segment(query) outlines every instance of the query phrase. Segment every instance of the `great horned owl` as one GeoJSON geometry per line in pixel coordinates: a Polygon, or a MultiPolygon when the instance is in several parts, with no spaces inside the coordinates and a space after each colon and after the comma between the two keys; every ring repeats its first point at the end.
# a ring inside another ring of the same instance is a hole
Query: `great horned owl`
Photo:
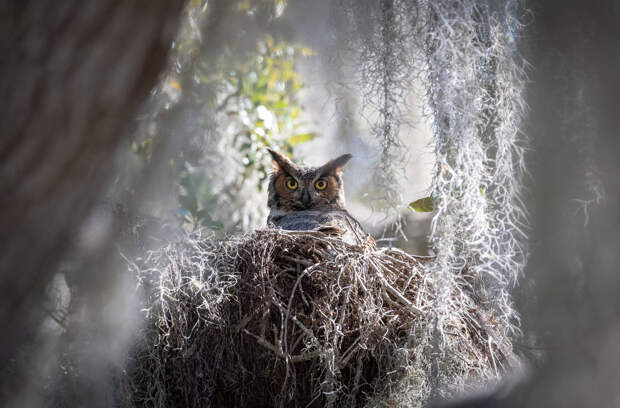
{"type": "Polygon", "coordinates": [[[344,207],[344,191],[342,177],[342,168],[351,158],[351,154],[346,154],[334,159],[319,167],[309,167],[299,166],[278,152],[268,149],[272,157],[274,165],[274,170],[271,176],[268,191],[268,206],[270,210],[267,222],[269,226],[278,227],[287,230],[318,230],[342,236],[343,241],[354,244],[363,244],[372,239],[364,230],[358,221],[351,216],[344,207]]]}

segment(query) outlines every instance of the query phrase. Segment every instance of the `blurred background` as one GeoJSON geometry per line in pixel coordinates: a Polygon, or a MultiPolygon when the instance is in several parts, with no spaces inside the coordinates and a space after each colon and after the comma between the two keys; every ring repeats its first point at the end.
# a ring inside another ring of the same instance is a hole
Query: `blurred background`
{"type": "MultiPolygon", "coordinates": [[[[435,212],[417,200],[431,197],[443,172],[436,159],[442,126],[436,114],[436,81],[451,80],[435,76],[429,50],[433,6],[424,1],[348,0],[161,0],[122,2],[93,0],[5,1],[0,8],[0,65],[3,106],[0,115],[0,360],[0,397],[6,406],[122,406],[115,389],[143,316],[128,264],[167,241],[200,229],[217,238],[265,227],[267,212],[266,185],[271,166],[265,147],[277,148],[302,164],[319,165],[345,152],[354,156],[344,172],[347,208],[383,246],[395,246],[414,254],[433,254],[436,248],[428,237],[435,212]]],[[[512,290],[522,332],[514,346],[527,362],[528,372],[496,392],[460,403],[465,406],[620,406],[620,284],[618,275],[620,239],[620,152],[618,95],[620,91],[620,1],[611,0],[587,3],[573,1],[439,1],[442,11],[479,7],[493,18],[504,18],[511,57],[525,67],[525,89],[516,98],[527,108],[519,126],[519,147],[525,154],[525,178],[515,180],[523,190],[519,205],[528,213],[526,267],[512,290]]],[[[480,45],[459,44],[456,36],[455,49],[476,51],[480,45]]],[[[459,72],[458,62],[452,61],[447,72],[459,72]]],[[[471,24],[482,24],[475,14],[471,24]]]]}

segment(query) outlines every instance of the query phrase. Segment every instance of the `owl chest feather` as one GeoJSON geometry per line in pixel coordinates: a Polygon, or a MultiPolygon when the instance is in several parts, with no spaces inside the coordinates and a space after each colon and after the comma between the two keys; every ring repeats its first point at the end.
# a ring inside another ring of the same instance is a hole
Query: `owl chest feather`
{"type": "Polygon", "coordinates": [[[353,244],[361,244],[367,239],[368,235],[356,219],[351,216],[345,209],[331,209],[327,208],[322,210],[308,210],[288,212],[272,212],[269,217],[268,224],[285,230],[300,231],[317,230],[336,234],[341,236],[344,241],[353,244]]]}

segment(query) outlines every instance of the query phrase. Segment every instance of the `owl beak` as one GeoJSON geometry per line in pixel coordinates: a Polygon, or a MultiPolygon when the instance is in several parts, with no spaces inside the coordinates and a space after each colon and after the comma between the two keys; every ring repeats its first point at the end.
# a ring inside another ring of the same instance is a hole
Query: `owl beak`
{"type": "Polygon", "coordinates": [[[311,202],[311,197],[307,189],[304,189],[302,192],[302,203],[307,207],[311,202]]]}

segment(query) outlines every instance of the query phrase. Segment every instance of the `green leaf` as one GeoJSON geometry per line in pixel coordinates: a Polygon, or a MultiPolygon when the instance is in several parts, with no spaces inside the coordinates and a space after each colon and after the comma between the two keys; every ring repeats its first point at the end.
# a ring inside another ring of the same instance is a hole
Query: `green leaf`
{"type": "Polygon", "coordinates": [[[192,195],[178,195],[178,200],[182,207],[192,214],[196,214],[198,205],[197,201],[196,196],[192,195]]]}
{"type": "Polygon", "coordinates": [[[419,199],[410,203],[408,207],[414,211],[417,212],[432,212],[434,209],[433,198],[431,197],[426,197],[419,199]]]}
{"type": "Polygon", "coordinates": [[[316,51],[310,48],[306,47],[302,47],[300,50],[301,55],[304,57],[308,57],[317,55],[316,51]]]}
{"type": "Polygon", "coordinates": [[[208,209],[203,209],[199,211],[197,215],[198,221],[202,226],[210,228],[215,230],[223,228],[223,224],[220,222],[213,220],[209,213],[208,209]]]}
{"type": "Polygon", "coordinates": [[[251,7],[251,2],[249,1],[242,1],[237,4],[237,10],[240,11],[246,11],[250,9],[251,7]]]}
{"type": "Polygon", "coordinates": [[[316,133],[304,133],[302,134],[296,134],[290,137],[289,139],[289,143],[293,146],[299,145],[299,144],[313,140],[316,136],[316,133]]]}
{"type": "Polygon", "coordinates": [[[246,167],[250,167],[254,165],[256,161],[256,153],[254,152],[250,152],[245,155],[244,166],[246,167]]]}

